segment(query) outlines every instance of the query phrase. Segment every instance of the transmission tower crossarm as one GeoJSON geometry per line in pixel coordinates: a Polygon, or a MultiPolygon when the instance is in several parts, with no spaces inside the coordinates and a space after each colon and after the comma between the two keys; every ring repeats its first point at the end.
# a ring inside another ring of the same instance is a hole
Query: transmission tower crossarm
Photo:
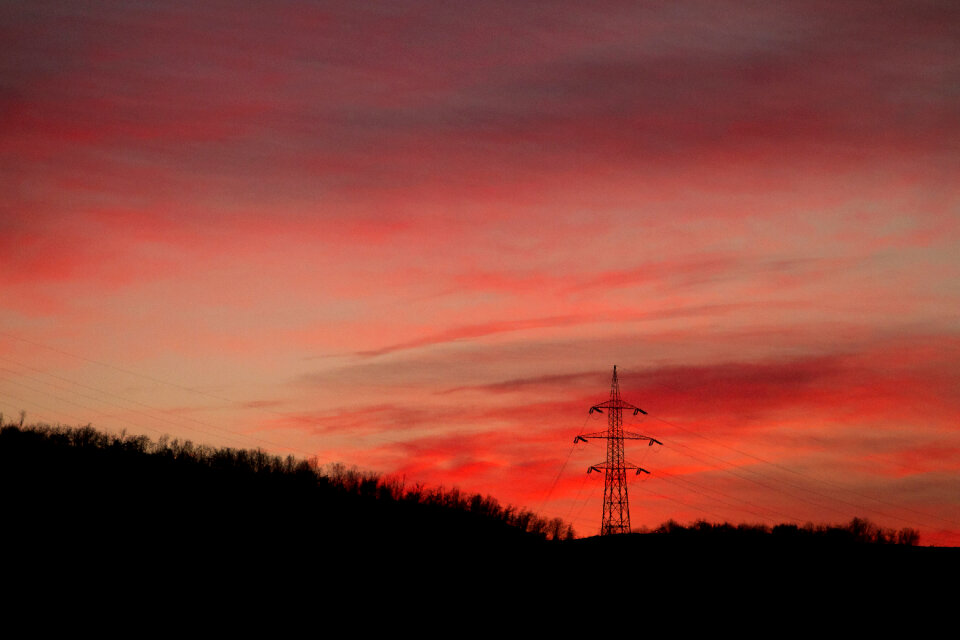
{"type": "Polygon", "coordinates": [[[649,446],[651,446],[655,443],[662,446],[664,444],[657,439],[647,436],[631,432],[624,431],[623,434],[624,439],[632,439],[645,440],[649,441],[649,446]]]}
{"type": "Polygon", "coordinates": [[[595,412],[603,413],[600,409],[629,409],[634,411],[634,415],[641,413],[647,416],[647,412],[640,408],[619,398],[618,400],[610,400],[591,406],[589,412],[591,414],[595,412]]]}
{"type": "Polygon", "coordinates": [[[649,474],[649,471],[632,463],[625,463],[620,467],[613,466],[609,465],[605,462],[596,464],[590,466],[588,472],[589,474],[589,470],[598,471],[609,469],[613,469],[622,468],[626,470],[637,470],[649,474]]]}
{"type": "Polygon", "coordinates": [[[577,436],[577,440],[580,441],[587,442],[587,440],[591,438],[596,439],[601,439],[608,438],[611,436],[605,431],[603,432],[596,432],[577,436]]]}
{"type": "MultiPolygon", "coordinates": [[[[579,441],[586,442],[589,438],[598,439],[608,439],[612,437],[622,437],[620,436],[613,436],[607,431],[602,432],[596,432],[588,434],[583,434],[576,437],[575,443],[579,441]]],[[[655,443],[663,445],[660,441],[650,437],[630,432],[623,432],[622,439],[629,439],[648,440],[651,444],[655,443]]]]}

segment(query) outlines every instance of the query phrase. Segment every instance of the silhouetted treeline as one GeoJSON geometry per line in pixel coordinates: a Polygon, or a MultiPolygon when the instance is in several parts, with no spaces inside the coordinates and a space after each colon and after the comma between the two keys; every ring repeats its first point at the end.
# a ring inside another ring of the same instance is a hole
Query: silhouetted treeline
{"type": "Polygon", "coordinates": [[[89,426],[76,428],[43,425],[23,426],[17,424],[0,427],[0,469],[4,493],[13,514],[29,527],[42,522],[48,529],[83,536],[91,532],[127,535],[148,542],[190,542],[201,547],[218,549],[273,544],[288,550],[326,542],[342,545],[411,546],[479,543],[498,545],[574,538],[574,529],[560,519],[545,519],[526,509],[501,505],[495,498],[444,487],[407,486],[403,481],[337,464],[320,467],[313,461],[267,454],[259,450],[208,447],[185,440],[103,433],[89,426]]]}
{"type": "Polygon", "coordinates": [[[844,527],[776,527],[699,523],[683,526],[672,521],[649,533],[576,539],[565,522],[540,518],[527,509],[501,505],[492,497],[405,482],[337,464],[323,467],[307,460],[269,455],[259,450],[214,448],[176,439],[106,434],[91,428],[7,425],[0,428],[0,540],[6,559],[27,566],[7,582],[34,581],[38,594],[48,587],[48,576],[71,577],[81,590],[90,576],[111,576],[114,584],[167,600],[187,587],[204,597],[212,589],[289,593],[304,581],[371,599],[371,593],[400,594],[407,585],[453,596],[479,589],[523,597],[533,588],[552,593],[565,584],[592,585],[605,570],[628,588],[651,583],[685,589],[717,590],[768,584],[787,590],[822,589],[825,582],[858,571],[865,575],[917,575],[917,567],[936,571],[959,557],[955,550],[918,547],[908,529],[896,533],[897,544],[854,544],[858,541],[891,541],[894,534],[858,518],[844,527]]]}
{"type": "Polygon", "coordinates": [[[772,527],[762,524],[749,524],[711,523],[702,519],[685,526],[673,520],[669,520],[651,531],[643,531],[639,533],[652,533],[691,539],[705,538],[739,540],[771,537],[782,540],[800,541],[827,540],[833,542],[872,544],[892,544],[914,546],[919,543],[920,535],[916,529],[906,528],[898,530],[881,527],[864,518],[854,517],[849,523],[836,525],[806,523],[802,526],[791,524],[779,524],[772,527]]]}
{"type": "Polygon", "coordinates": [[[571,525],[560,518],[546,519],[529,510],[511,505],[502,506],[493,496],[460,492],[459,488],[427,487],[420,483],[408,487],[402,479],[388,478],[372,472],[360,471],[355,467],[349,468],[339,462],[319,468],[321,478],[342,490],[363,497],[389,502],[407,503],[471,514],[502,523],[541,538],[552,540],[572,540],[576,535],[571,525]]]}

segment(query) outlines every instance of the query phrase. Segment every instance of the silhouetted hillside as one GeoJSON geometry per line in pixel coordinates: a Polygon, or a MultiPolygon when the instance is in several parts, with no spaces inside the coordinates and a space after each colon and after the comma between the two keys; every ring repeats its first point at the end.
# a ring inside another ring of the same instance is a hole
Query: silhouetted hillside
{"type": "Polygon", "coordinates": [[[864,518],[855,517],[846,525],[816,525],[810,522],[802,526],[791,524],[780,524],[772,527],[762,524],[749,524],[713,523],[703,520],[697,521],[686,526],[671,520],[662,524],[650,533],[660,537],[669,537],[693,544],[711,541],[715,543],[734,544],[741,542],[755,544],[766,542],[771,544],[830,545],[873,544],[916,546],[921,538],[919,532],[911,527],[898,530],[881,527],[864,518]]]}
{"type": "Polygon", "coordinates": [[[188,441],[162,439],[157,443],[144,436],[108,435],[89,428],[7,426],[0,429],[0,470],[8,514],[32,540],[46,539],[51,543],[67,538],[91,541],[109,539],[119,547],[152,545],[217,555],[232,553],[287,556],[308,555],[325,546],[360,548],[366,546],[375,552],[420,547],[530,545],[574,535],[571,527],[559,520],[546,521],[527,510],[502,506],[491,496],[469,495],[454,489],[415,487],[336,464],[323,469],[307,461],[269,455],[261,451],[197,446],[188,441]]]}
{"type": "Polygon", "coordinates": [[[76,575],[123,575],[132,583],[234,585],[288,581],[302,572],[360,588],[370,577],[409,584],[418,580],[476,586],[479,576],[519,592],[531,584],[544,588],[575,581],[590,585],[606,574],[630,586],[635,575],[679,587],[700,589],[709,584],[756,586],[758,579],[796,588],[826,583],[848,573],[879,579],[958,562],[957,550],[916,547],[915,531],[889,532],[858,518],[844,526],[764,526],[697,523],[685,527],[672,521],[649,533],[575,539],[571,527],[559,520],[544,520],[527,510],[499,504],[494,498],[447,489],[412,486],[336,464],[322,469],[307,461],[273,456],[255,450],[217,449],[165,438],[156,443],[143,436],[108,435],[89,428],[6,426],[0,429],[0,475],[6,556],[34,566],[34,577],[52,569],[76,575]]]}

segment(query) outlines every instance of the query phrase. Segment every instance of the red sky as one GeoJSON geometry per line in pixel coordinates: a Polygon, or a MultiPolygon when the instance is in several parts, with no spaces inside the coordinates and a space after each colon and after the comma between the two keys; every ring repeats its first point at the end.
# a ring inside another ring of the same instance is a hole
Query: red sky
{"type": "Polygon", "coordinates": [[[650,414],[625,426],[664,441],[664,448],[627,446],[627,458],[653,472],[630,485],[633,526],[692,520],[839,522],[861,515],[888,527],[918,527],[924,544],[960,544],[960,13],[955,2],[561,3],[96,2],[33,2],[0,5],[0,411],[42,420],[308,455],[494,496],[572,521],[582,535],[598,530],[603,480],[585,469],[605,457],[601,442],[570,448],[577,432],[603,429],[602,417],[587,418],[587,407],[606,398],[612,364],[619,367],[623,395],[650,414]]]}

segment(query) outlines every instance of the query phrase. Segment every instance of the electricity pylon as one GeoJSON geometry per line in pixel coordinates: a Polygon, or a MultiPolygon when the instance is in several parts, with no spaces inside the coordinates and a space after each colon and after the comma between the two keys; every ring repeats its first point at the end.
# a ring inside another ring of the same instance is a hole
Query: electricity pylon
{"type": "Polygon", "coordinates": [[[627,533],[631,532],[626,475],[627,470],[636,470],[636,474],[650,472],[640,467],[624,461],[624,439],[648,440],[650,445],[663,443],[651,437],[624,431],[622,425],[622,409],[631,409],[634,415],[647,412],[621,399],[616,367],[614,366],[609,401],[591,406],[589,413],[608,411],[608,426],[607,431],[578,435],[573,442],[586,442],[591,438],[607,440],[607,455],[606,462],[589,467],[587,473],[605,471],[603,514],[600,535],[627,533]]]}

